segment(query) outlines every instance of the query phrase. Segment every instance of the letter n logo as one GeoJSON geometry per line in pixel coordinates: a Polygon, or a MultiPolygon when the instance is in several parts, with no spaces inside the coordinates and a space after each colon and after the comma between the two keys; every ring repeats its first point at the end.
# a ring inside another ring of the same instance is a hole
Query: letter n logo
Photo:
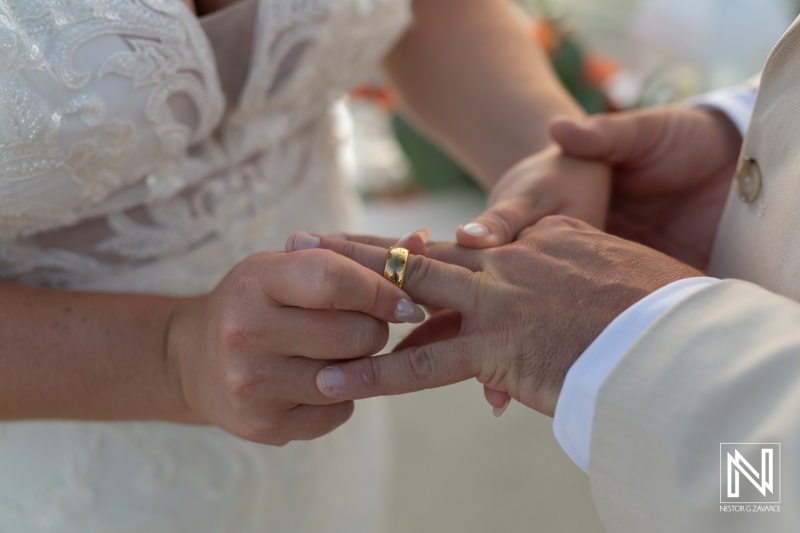
{"type": "Polygon", "coordinates": [[[721,443],[720,448],[720,503],[780,503],[780,443],[721,443]]]}

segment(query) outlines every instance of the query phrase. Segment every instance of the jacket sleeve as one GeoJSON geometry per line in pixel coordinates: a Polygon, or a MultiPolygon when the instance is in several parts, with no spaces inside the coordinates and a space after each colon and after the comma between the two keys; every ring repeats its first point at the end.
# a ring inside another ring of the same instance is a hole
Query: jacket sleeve
{"type": "Polygon", "coordinates": [[[601,519],[609,532],[704,532],[797,531],[800,526],[800,304],[748,283],[732,279],[706,287],[671,309],[650,327],[625,354],[604,383],[598,395],[591,446],[590,477],[593,494],[601,519]],[[780,492],[780,512],[732,512],[721,503],[721,443],[781,443],[781,455],[774,474],[781,477],[775,485],[780,492]]]}

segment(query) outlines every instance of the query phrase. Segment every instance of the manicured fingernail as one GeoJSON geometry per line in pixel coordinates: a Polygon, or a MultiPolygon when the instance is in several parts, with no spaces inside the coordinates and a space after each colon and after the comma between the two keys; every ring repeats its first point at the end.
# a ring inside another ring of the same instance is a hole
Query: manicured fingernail
{"type": "Polygon", "coordinates": [[[303,232],[301,232],[296,235],[294,243],[294,251],[302,250],[307,249],[318,248],[321,240],[317,237],[303,232]]]}
{"type": "Polygon", "coordinates": [[[409,300],[404,298],[397,301],[394,311],[394,318],[401,322],[418,324],[422,322],[425,318],[424,311],[418,306],[409,300]]]}
{"type": "Polygon", "coordinates": [[[490,233],[489,229],[483,224],[473,222],[462,226],[462,230],[466,233],[472,236],[477,237],[487,237],[490,233]]]}
{"type": "Polygon", "coordinates": [[[342,382],[343,377],[343,373],[338,367],[328,367],[321,370],[319,375],[323,389],[330,391],[334,389],[342,382]]]}
{"type": "Polygon", "coordinates": [[[415,234],[419,236],[424,243],[427,243],[430,238],[431,234],[431,230],[428,228],[422,228],[411,232],[399,239],[398,243],[407,239],[411,237],[415,234]]]}
{"type": "Polygon", "coordinates": [[[504,405],[501,407],[493,407],[493,413],[495,417],[500,417],[506,410],[510,404],[511,400],[510,396],[506,401],[504,405]]]}

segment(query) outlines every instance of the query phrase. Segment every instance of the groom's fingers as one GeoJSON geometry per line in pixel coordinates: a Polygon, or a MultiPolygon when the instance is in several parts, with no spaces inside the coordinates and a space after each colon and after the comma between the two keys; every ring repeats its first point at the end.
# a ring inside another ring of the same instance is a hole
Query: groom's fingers
{"type": "Polygon", "coordinates": [[[337,400],[358,399],[384,395],[396,395],[449,385],[475,377],[481,372],[481,356],[475,344],[468,335],[428,345],[409,348],[401,351],[374,357],[360,359],[323,368],[317,375],[317,386],[322,394],[337,400]]]}
{"type": "MultiPolygon", "coordinates": [[[[434,242],[426,242],[424,255],[442,262],[459,265],[473,271],[482,271],[482,258],[476,250],[459,246],[455,243],[447,242],[434,242]]],[[[373,246],[385,249],[397,245],[408,248],[413,253],[420,253],[408,246],[409,242],[403,242],[404,239],[414,238],[412,234],[401,240],[391,238],[357,235],[348,235],[344,234],[338,238],[329,236],[329,238],[373,246]]]]}
{"type": "Polygon", "coordinates": [[[400,239],[365,235],[356,235],[342,234],[328,235],[328,237],[355,242],[368,245],[387,248],[391,246],[402,246],[417,254],[426,255],[426,245],[430,239],[431,230],[428,228],[422,228],[408,234],[400,239]]]}
{"type": "MultiPolygon", "coordinates": [[[[403,285],[403,289],[416,303],[457,310],[466,313],[474,310],[477,303],[479,280],[475,277],[479,275],[463,267],[412,254],[407,261],[403,285]]],[[[358,263],[377,273],[383,274],[387,257],[387,249],[339,239],[311,235],[300,232],[289,237],[287,244],[287,252],[314,247],[333,251],[358,263]]]]}
{"type": "Polygon", "coordinates": [[[450,310],[441,310],[436,312],[427,320],[418,326],[402,340],[396,346],[393,351],[399,351],[413,347],[426,345],[445,340],[454,338],[460,333],[462,325],[461,315],[457,312],[450,310]]]}

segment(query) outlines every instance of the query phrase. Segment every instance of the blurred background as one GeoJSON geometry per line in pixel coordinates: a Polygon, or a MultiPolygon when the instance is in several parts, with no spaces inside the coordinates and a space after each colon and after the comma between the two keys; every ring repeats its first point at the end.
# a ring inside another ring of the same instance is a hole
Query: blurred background
{"type": "MultiPolygon", "coordinates": [[[[551,420],[513,402],[502,418],[495,418],[483,398],[481,385],[473,381],[446,388],[385,399],[390,408],[395,457],[389,516],[391,533],[490,532],[602,532],[592,501],[587,476],[571,463],[553,438],[551,420]]],[[[521,22],[547,51],[563,83],[589,113],[680,102],[693,94],[737,84],[758,73],[771,49],[800,10],[800,0],[516,0],[521,22]]],[[[397,237],[421,227],[431,227],[434,240],[453,240],[456,227],[467,222],[484,208],[486,197],[463,170],[400,117],[393,95],[377,75],[353,93],[338,109],[344,146],[341,157],[364,201],[362,232],[397,237]]],[[[394,327],[389,349],[409,330],[404,327],[394,327]]]]}

